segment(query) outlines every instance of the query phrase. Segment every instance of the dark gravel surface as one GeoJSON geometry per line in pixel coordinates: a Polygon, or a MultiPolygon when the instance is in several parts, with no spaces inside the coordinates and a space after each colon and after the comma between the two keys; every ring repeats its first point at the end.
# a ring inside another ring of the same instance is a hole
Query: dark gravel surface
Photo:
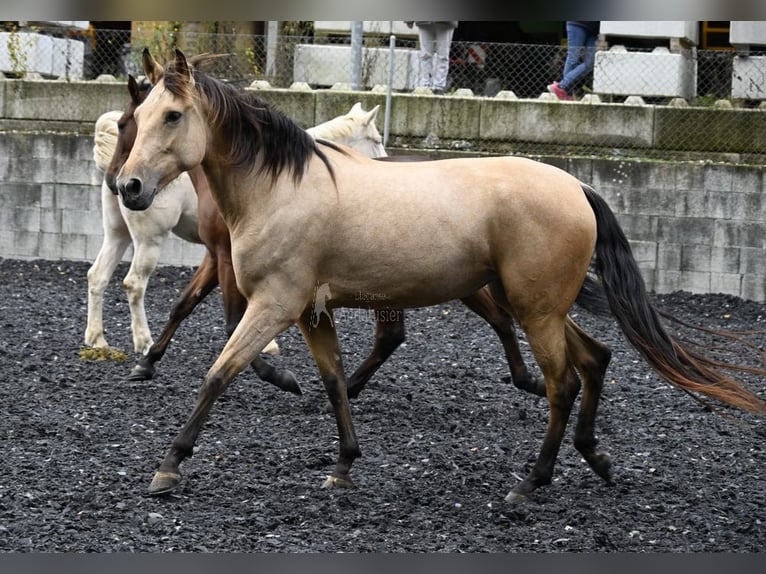
{"type": "MultiPolygon", "coordinates": [[[[612,321],[574,309],[578,322],[614,349],[596,431],[613,458],[615,486],[604,485],[574,451],[570,424],[552,482],[521,506],[504,503],[504,495],[528,470],[540,447],[548,412],[546,401],[522,393],[501,379],[508,373],[499,344],[488,326],[457,303],[407,312],[408,339],[351,406],[363,454],[352,467],[356,490],[320,490],[338,455],[334,421],[307,347],[294,327],[279,337],[283,354],[272,361],[291,369],[305,386],[303,397],[288,396],[259,381],[250,370],[240,375],[216,406],[198,441],[196,455],[183,464],[184,481],[177,493],[156,499],[145,495],[154,470],[196,401],[197,389],[224,342],[220,297],[215,292],[180,329],[153,382],[126,382],[133,362],[84,362],[79,357],[86,316],[86,263],[0,260],[0,387],[3,409],[0,419],[0,550],[7,552],[160,551],[271,552],[580,552],[761,552],[766,545],[764,419],[731,411],[709,413],[687,395],[658,380],[628,346],[612,321]]],[[[763,328],[766,306],[726,296],[678,293],[654,298],[662,309],[709,327],[763,328]]],[[[154,334],[158,335],[172,303],[193,270],[166,266],[150,282],[146,308],[154,334]]],[[[108,339],[113,346],[130,350],[129,314],[120,282],[128,268],[122,264],[108,290],[104,313],[108,339]]],[[[359,312],[337,316],[346,368],[355,368],[371,345],[372,323],[359,312]]],[[[764,381],[752,380],[751,387],[764,397],[764,381]]]]}

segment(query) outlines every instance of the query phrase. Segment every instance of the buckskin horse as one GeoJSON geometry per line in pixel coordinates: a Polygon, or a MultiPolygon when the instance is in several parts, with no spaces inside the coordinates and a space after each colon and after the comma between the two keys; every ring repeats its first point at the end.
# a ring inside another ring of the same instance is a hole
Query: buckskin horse
{"type": "Polygon", "coordinates": [[[689,350],[668,332],[650,299],[627,240],[608,204],[590,187],[559,168],[521,157],[456,158],[429,162],[384,164],[324,141],[316,141],[267,103],[245,98],[234,88],[189,65],[181,50],[163,70],[145,50],[143,67],[156,86],[135,112],[137,131],[135,144],[115,183],[127,208],[145,210],[160,190],[180,173],[201,164],[231,236],[232,258],[238,284],[248,303],[244,315],[205,378],[196,405],[153,477],[148,492],[158,495],[175,489],[181,481],[180,463],[193,453],[194,443],[216,399],[273,337],[296,321],[311,350],[334,411],[339,437],[339,459],[323,487],[352,487],[350,468],[361,452],[351,416],[337,335],[327,313],[312,327],[312,297],[318,285],[329,286],[325,309],[359,306],[359,293],[382,295],[364,301],[386,309],[431,306],[466,295],[487,284],[495,299],[522,327],[544,378],[550,414],[540,453],[528,475],[510,490],[505,500],[520,501],[550,480],[575,398],[582,391],[573,444],[597,475],[611,482],[609,455],[598,449],[594,422],[611,351],[579,327],[568,314],[585,280],[593,256],[611,311],[626,337],[658,375],[673,385],[748,411],[766,413],[766,403],[713,361],[689,350]]]}

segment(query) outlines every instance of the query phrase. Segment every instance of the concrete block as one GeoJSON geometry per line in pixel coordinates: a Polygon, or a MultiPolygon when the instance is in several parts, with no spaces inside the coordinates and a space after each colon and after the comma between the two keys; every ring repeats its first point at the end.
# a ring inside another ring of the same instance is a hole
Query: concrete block
{"type": "Polygon", "coordinates": [[[739,20],[730,22],[730,29],[729,40],[732,45],[738,48],[745,47],[752,45],[766,45],[766,21],[744,21],[739,20]]]}
{"type": "Polygon", "coordinates": [[[720,152],[723,145],[729,153],[766,153],[766,115],[759,109],[742,109],[724,110],[711,108],[693,107],[672,109],[667,106],[655,107],[654,142],[656,149],[688,150],[720,152]],[[679,129],[679,126],[705,126],[700,130],[679,129]]]}
{"type": "Polygon", "coordinates": [[[39,256],[39,243],[40,233],[35,231],[35,232],[16,229],[14,236],[13,249],[15,256],[30,257],[35,257],[39,256]]]}
{"type": "Polygon", "coordinates": [[[45,81],[5,80],[4,118],[9,118],[45,120],[58,120],[82,122],[94,122],[103,113],[110,110],[120,110],[124,108],[129,99],[126,82],[112,83],[99,83],[97,90],[93,88],[94,83],[82,81],[60,82],[45,81]]]}
{"type": "Polygon", "coordinates": [[[392,103],[391,118],[391,132],[408,137],[424,137],[432,133],[442,140],[451,139],[461,139],[472,140],[480,137],[481,98],[438,98],[408,94],[403,94],[392,103]]]}
{"type": "Polygon", "coordinates": [[[639,263],[639,270],[642,278],[645,284],[645,287],[648,292],[655,292],[656,276],[656,269],[652,266],[646,266],[639,263]]]}
{"type": "Polygon", "coordinates": [[[39,236],[38,256],[43,259],[56,260],[64,258],[62,237],[60,233],[52,233],[43,232],[39,236]]]}
{"type": "Polygon", "coordinates": [[[660,269],[681,271],[682,251],[682,244],[674,243],[659,242],[657,245],[657,268],[660,269]]]}
{"type": "Polygon", "coordinates": [[[675,200],[675,211],[674,215],[677,217],[690,218],[703,218],[709,215],[706,195],[700,188],[695,190],[677,190],[673,193],[675,200]]]}
{"type": "Polygon", "coordinates": [[[87,240],[87,236],[83,234],[65,232],[60,236],[61,246],[61,256],[66,259],[79,260],[77,261],[87,260],[86,254],[87,240]]]}
{"type": "Polygon", "coordinates": [[[0,72],[24,75],[26,73],[33,72],[49,76],[53,73],[52,68],[52,54],[54,43],[53,37],[33,32],[0,32],[0,72]]]}
{"type": "MultiPolygon", "coordinates": [[[[338,82],[351,81],[351,47],[346,45],[297,44],[294,49],[293,81],[304,82],[316,86],[331,86],[338,82]]],[[[417,85],[418,73],[418,50],[406,48],[395,48],[394,67],[391,83],[393,90],[413,89],[417,85]]],[[[380,48],[364,47],[362,51],[362,86],[370,88],[376,84],[388,84],[388,70],[389,52],[388,48],[380,48]]]]}
{"type": "Polygon", "coordinates": [[[766,99],[766,56],[753,56],[744,57],[738,56],[733,57],[732,70],[732,81],[731,94],[733,98],[738,98],[750,100],[762,100],[766,99]]]}
{"type": "Polygon", "coordinates": [[[55,77],[61,77],[79,79],[83,78],[84,62],[84,43],[77,40],[62,38],[53,38],[53,43],[51,55],[51,74],[55,77]]]}
{"type": "Polygon", "coordinates": [[[691,163],[680,163],[676,164],[675,175],[675,182],[674,189],[679,190],[701,190],[704,188],[705,166],[691,163]]]}
{"type": "Polygon", "coordinates": [[[741,296],[742,276],[736,273],[720,273],[712,272],[710,276],[710,293],[719,293],[737,296],[741,296]]]}
{"type": "Polygon", "coordinates": [[[681,263],[680,267],[681,271],[688,271],[711,272],[711,245],[689,244],[683,244],[681,250],[681,263]]]}
{"type": "Polygon", "coordinates": [[[0,209],[9,209],[19,207],[39,207],[41,203],[41,185],[36,183],[18,183],[4,182],[0,194],[0,209]]]}
{"type": "Polygon", "coordinates": [[[315,105],[313,123],[309,127],[328,121],[340,115],[347,114],[354,104],[359,102],[364,110],[370,111],[377,105],[381,105],[376,121],[379,132],[383,134],[384,124],[385,94],[372,93],[368,91],[357,91],[339,92],[331,90],[316,90],[315,105]]]}
{"type": "Polygon", "coordinates": [[[244,89],[254,92],[255,96],[272,104],[303,128],[306,129],[314,125],[315,111],[315,101],[316,93],[311,90],[307,91],[303,90],[281,89],[274,88],[267,90],[256,89],[251,87],[244,89]]]}
{"type": "Polygon", "coordinates": [[[481,99],[481,139],[548,143],[552,141],[562,144],[574,143],[588,145],[623,147],[650,147],[652,142],[653,108],[634,106],[628,108],[612,104],[586,104],[572,103],[567,105],[535,100],[511,100],[481,99]]]}
{"type": "Polygon", "coordinates": [[[600,21],[600,33],[607,36],[612,35],[639,38],[677,38],[694,45],[698,44],[698,21],[600,21]]]}
{"type": "Polygon", "coordinates": [[[764,251],[762,248],[752,247],[740,247],[739,269],[739,273],[745,275],[751,274],[762,275],[766,275],[766,259],[764,256],[764,251]]]}
{"type": "Polygon", "coordinates": [[[654,291],[660,294],[678,291],[682,289],[682,274],[680,271],[658,268],[655,273],[654,291]]]}
{"type": "Polygon", "coordinates": [[[710,271],[681,271],[680,289],[694,293],[701,294],[710,293],[711,275],[710,271]]]}
{"type": "Polygon", "coordinates": [[[651,267],[655,266],[657,262],[657,243],[649,241],[630,241],[630,246],[634,257],[640,266],[643,265],[647,265],[651,267]]]}
{"type": "Polygon", "coordinates": [[[764,237],[766,237],[766,223],[760,222],[748,222],[725,220],[716,220],[711,234],[713,244],[722,247],[750,247],[764,249],[764,237]]]}
{"type": "MultiPolygon", "coordinates": [[[[0,229],[0,257],[5,258],[11,258],[15,255],[13,250],[15,231],[11,228],[1,224],[0,229]]],[[[0,218],[3,212],[0,210],[0,218]]]]}
{"type": "Polygon", "coordinates": [[[697,62],[687,51],[672,53],[666,48],[656,48],[651,52],[628,52],[623,46],[616,46],[609,50],[597,52],[595,59],[593,89],[596,93],[628,96],[637,95],[648,97],[678,97],[690,99],[696,95],[697,62]]]}
{"type": "Polygon", "coordinates": [[[63,235],[70,235],[74,234],[81,235],[97,235],[103,233],[100,223],[100,218],[96,221],[94,221],[93,213],[89,210],[73,208],[69,209],[63,208],[62,213],[61,227],[63,235]]]}
{"type": "MultiPolygon", "coordinates": [[[[402,21],[362,21],[362,30],[364,34],[382,35],[387,36],[393,34],[399,37],[406,37],[417,38],[418,34],[416,26],[410,28],[402,21]]],[[[314,21],[314,31],[316,35],[337,34],[351,34],[352,21],[314,21]]]]}
{"type": "Polygon", "coordinates": [[[626,214],[617,214],[618,220],[623,231],[630,240],[639,241],[657,241],[659,226],[659,217],[654,216],[626,214]]]}
{"type": "Polygon", "coordinates": [[[40,208],[39,213],[40,223],[39,228],[42,233],[61,233],[62,229],[62,214],[61,210],[46,208],[40,208]]]}
{"type": "Polygon", "coordinates": [[[711,271],[718,271],[724,274],[739,274],[740,266],[740,253],[741,249],[738,247],[723,247],[713,246],[711,249],[711,271]]]}
{"type": "Polygon", "coordinates": [[[35,233],[39,233],[41,229],[41,211],[39,207],[16,207],[13,213],[13,221],[11,225],[14,229],[26,231],[35,233]]]}
{"type": "Polygon", "coordinates": [[[663,243],[688,244],[693,244],[708,245],[713,243],[713,238],[716,221],[711,218],[678,219],[669,216],[667,217],[658,217],[658,221],[657,240],[663,243]]]}
{"type": "Polygon", "coordinates": [[[766,275],[744,275],[742,278],[741,294],[740,295],[743,299],[757,301],[762,301],[766,300],[766,275]]]}

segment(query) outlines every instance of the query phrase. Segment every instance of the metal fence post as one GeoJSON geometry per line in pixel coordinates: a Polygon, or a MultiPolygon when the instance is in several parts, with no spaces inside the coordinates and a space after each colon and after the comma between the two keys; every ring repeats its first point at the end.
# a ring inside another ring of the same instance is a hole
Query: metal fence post
{"type": "Polygon", "coordinates": [[[388,142],[390,127],[390,121],[392,94],[393,74],[394,70],[395,56],[396,36],[392,34],[389,40],[389,51],[387,77],[386,102],[384,117],[384,123],[383,146],[385,147],[388,142]]]}
{"type": "Polygon", "coordinates": [[[276,76],[276,66],[279,30],[278,21],[268,21],[267,29],[266,76],[270,78],[276,76]]]}
{"type": "Polygon", "coordinates": [[[362,66],[363,21],[353,21],[351,32],[351,85],[353,90],[358,90],[361,88],[362,66]]]}

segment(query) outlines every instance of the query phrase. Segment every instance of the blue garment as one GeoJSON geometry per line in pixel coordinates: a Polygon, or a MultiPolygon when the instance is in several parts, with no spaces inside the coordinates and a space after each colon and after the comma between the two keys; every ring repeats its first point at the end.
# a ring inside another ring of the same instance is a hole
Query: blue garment
{"type": "Polygon", "coordinates": [[[571,95],[574,89],[587,75],[593,69],[595,60],[595,45],[599,31],[599,22],[566,21],[566,26],[568,47],[563,76],[558,86],[571,95]]]}

